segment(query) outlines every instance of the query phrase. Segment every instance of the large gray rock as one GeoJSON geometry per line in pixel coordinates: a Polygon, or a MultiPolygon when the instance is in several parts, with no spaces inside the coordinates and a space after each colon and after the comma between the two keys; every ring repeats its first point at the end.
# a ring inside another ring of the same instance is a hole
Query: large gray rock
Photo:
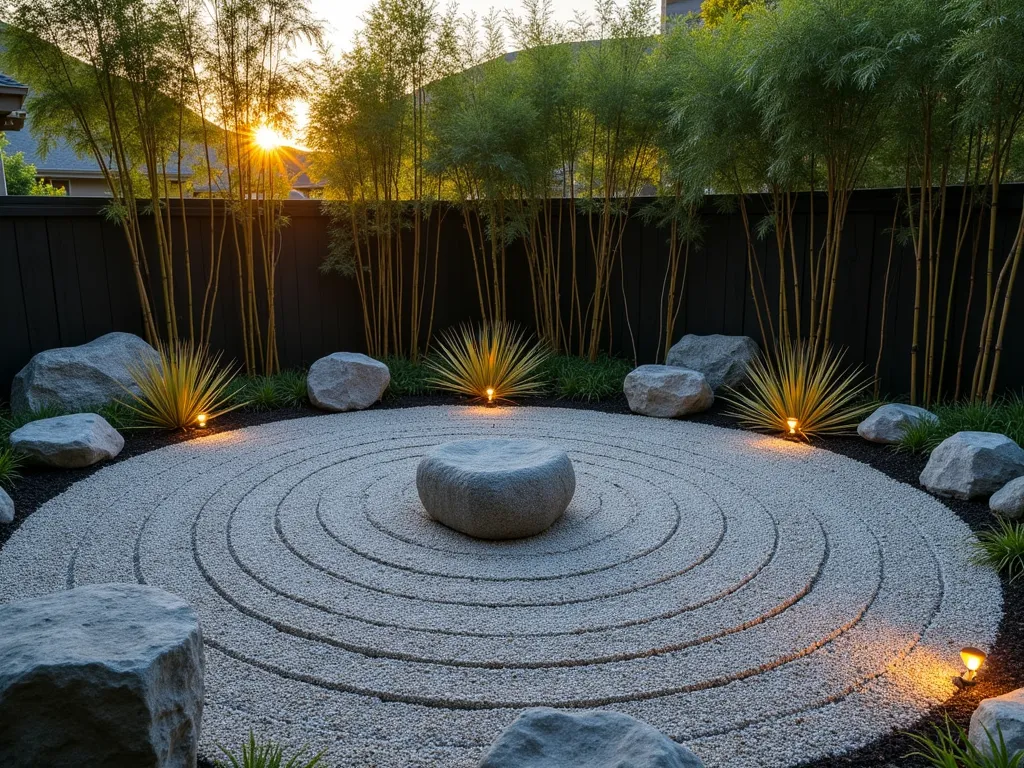
{"type": "Polygon", "coordinates": [[[13,500],[3,488],[0,488],[0,523],[9,523],[13,522],[15,515],[15,509],[13,500]]]}
{"type": "Polygon", "coordinates": [[[312,405],[328,411],[341,412],[368,408],[380,399],[390,382],[389,368],[383,363],[360,353],[339,352],[320,359],[311,366],[307,378],[307,392],[312,405]]]}
{"type": "Polygon", "coordinates": [[[124,446],[124,439],[103,417],[92,413],[83,413],[37,420],[30,422],[11,433],[10,442],[13,448],[37,463],[60,468],[81,468],[118,455],[124,446]]]}
{"type": "Polygon", "coordinates": [[[0,758],[4,768],[107,766],[142,768],[195,768],[203,704],[203,652],[199,620],[189,605],[176,596],[155,587],[133,584],[98,584],[0,606],[0,758]]]}
{"type": "Polygon", "coordinates": [[[148,358],[155,362],[159,359],[155,350],[141,338],[132,334],[117,332],[107,334],[84,345],[46,350],[35,355],[13,380],[11,394],[11,407],[14,412],[34,411],[47,406],[60,408],[69,411],[82,411],[126,397],[126,388],[136,394],[141,394],[129,371],[129,367],[139,367],[148,358]]]}
{"type": "Polygon", "coordinates": [[[906,431],[912,426],[923,421],[937,422],[939,417],[925,409],[911,405],[896,403],[889,403],[881,406],[858,425],[857,432],[861,437],[872,442],[887,444],[898,444],[902,439],[906,431]]]}
{"type": "Polygon", "coordinates": [[[674,418],[701,412],[710,408],[714,401],[714,394],[704,375],[699,372],[674,366],[644,365],[635,369],[627,375],[624,381],[624,391],[630,408],[633,412],[653,417],[674,418]]]}
{"type": "Polygon", "coordinates": [[[969,730],[969,741],[984,754],[991,754],[989,735],[999,744],[1000,734],[1010,754],[1024,750],[1024,689],[1019,689],[1003,695],[983,700],[972,715],[969,730]]]}
{"type": "Polygon", "coordinates": [[[996,433],[967,431],[957,433],[943,441],[932,452],[925,468],[920,475],[920,482],[928,490],[937,495],[965,499],[983,498],[992,495],[1011,480],[1024,475],[1024,451],[1010,438],[996,433]]]}
{"type": "Polygon", "coordinates": [[[443,444],[432,451],[421,460],[417,470],[417,487],[420,499],[431,518],[462,533],[478,538],[496,540],[523,538],[541,533],[561,517],[575,493],[575,473],[571,462],[565,451],[538,440],[510,439],[474,439],[443,444]]]}
{"type": "Polygon", "coordinates": [[[622,713],[602,710],[571,712],[542,707],[527,709],[500,735],[480,764],[480,768],[701,768],[703,764],[696,755],[647,724],[622,713]]]}
{"type": "Polygon", "coordinates": [[[1024,477],[1018,477],[1005,485],[990,498],[989,503],[990,510],[994,513],[1010,519],[1019,519],[1024,516],[1024,477]]]}
{"type": "Polygon", "coordinates": [[[760,350],[756,342],[748,336],[732,336],[716,334],[701,335],[688,334],[670,348],[665,364],[694,370],[703,374],[712,390],[716,392],[723,387],[734,388],[745,382],[749,365],[758,355],[760,350]]]}

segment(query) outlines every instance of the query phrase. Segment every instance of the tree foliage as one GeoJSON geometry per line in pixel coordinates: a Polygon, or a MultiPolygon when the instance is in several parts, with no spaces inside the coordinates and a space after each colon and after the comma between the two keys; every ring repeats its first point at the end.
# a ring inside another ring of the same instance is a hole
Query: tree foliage
{"type": "Polygon", "coordinates": [[[37,172],[36,167],[26,161],[22,152],[9,154],[4,150],[9,141],[0,133],[0,158],[2,162],[8,195],[62,196],[66,193],[63,189],[55,187],[47,181],[36,179],[37,172]]]}

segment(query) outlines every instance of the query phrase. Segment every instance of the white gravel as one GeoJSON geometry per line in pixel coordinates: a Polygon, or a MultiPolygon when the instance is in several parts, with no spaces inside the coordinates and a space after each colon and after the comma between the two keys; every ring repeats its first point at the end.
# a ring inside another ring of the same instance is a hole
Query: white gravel
{"type": "Polygon", "coordinates": [[[564,409],[427,407],[313,417],[204,437],[112,465],[73,486],[27,520],[0,553],[0,600],[7,601],[94,582],[139,581],[164,587],[192,602],[203,621],[207,666],[203,751],[215,756],[217,743],[239,744],[251,728],[292,745],[329,749],[330,766],[473,766],[496,735],[526,706],[608,707],[639,717],[688,745],[711,767],[780,767],[852,749],[913,721],[952,694],[960,646],[992,644],[1002,610],[998,578],[969,564],[969,529],[939,502],[856,461],[794,443],[696,424],[564,409]],[[439,443],[482,435],[541,438],[567,450],[576,468],[577,494],[563,518],[540,537],[512,542],[484,542],[463,537],[428,519],[417,498],[414,471],[421,456],[439,443]]]}

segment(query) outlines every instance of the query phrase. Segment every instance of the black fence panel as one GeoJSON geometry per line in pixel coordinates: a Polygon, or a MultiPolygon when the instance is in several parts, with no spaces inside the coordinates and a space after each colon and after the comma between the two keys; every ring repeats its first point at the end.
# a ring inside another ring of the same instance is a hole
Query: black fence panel
{"type": "MultiPolygon", "coordinates": [[[[142,334],[143,322],[128,249],[119,226],[103,216],[104,201],[91,198],[0,198],[0,307],[3,319],[0,343],[0,392],[7,393],[13,376],[40,350],[83,343],[113,330],[142,334]]],[[[915,283],[915,253],[892,229],[900,192],[889,190],[864,190],[854,193],[844,231],[833,317],[832,341],[847,350],[847,360],[879,374],[882,392],[896,396],[909,390],[915,283]]],[[[317,201],[287,201],[282,204],[290,222],[282,233],[282,250],[275,291],[279,355],[284,368],[305,366],[336,350],[365,351],[363,316],[355,280],[320,271],[329,247],[329,221],[317,201]]],[[[753,276],[741,217],[713,200],[702,209],[703,241],[690,251],[682,306],[670,335],[720,333],[762,336],[750,284],[767,296],[774,324],[779,291],[778,256],[773,233],[757,243],[753,276]]],[[[180,332],[187,336],[189,283],[193,300],[192,324],[200,324],[201,304],[212,279],[217,288],[210,343],[229,359],[244,359],[240,314],[245,285],[239,285],[236,250],[221,201],[190,200],[170,203],[175,260],[172,278],[180,332]]],[[[669,257],[668,231],[632,215],[623,237],[623,261],[615,270],[604,347],[613,354],[642,362],[658,361],[664,337],[663,284],[669,257]]],[[[988,213],[977,208],[954,274],[951,264],[962,190],[949,192],[940,263],[937,358],[947,338],[944,382],[951,391],[963,345],[964,377],[970,381],[985,301],[988,213]],[[954,307],[947,330],[943,310],[951,294],[954,307]]],[[[436,208],[428,224],[431,241],[442,228],[433,332],[480,317],[470,246],[459,211],[436,208]]],[[[562,218],[562,305],[567,327],[573,258],[584,304],[593,285],[594,265],[585,216],[579,215],[576,252],[572,255],[566,216],[562,218]]],[[[535,316],[528,269],[522,247],[514,242],[507,250],[508,319],[532,328],[535,316]]],[[[1001,391],[1024,389],[1024,295],[1011,306],[1000,372],[1001,391]]],[[[813,250],[809,196],[797,202],[793,225],[802,285],[806,286],[811,257],[824,238],[824,199],[817,197],[813,250]]],[[[1003,189],[994,257],[998,268],[1012,248],[1021,214],[1022,185],[1003,189]]],[[[146,275],[159,329],[163,327],[161,274],[154,257],[146,275]]],[[[767,215],[766,201],[753,197],[747,203],[753,223],[767,215]]],[[[805,324],[812,302],[805,289],[800,308],[805,324]]],[[[433,293],[433,255],[423,278],[433,293]]],[[[142,220],[147,239],[154,236],[151,221],[142,220]]],[[[634,214],[651,201],[637,199],[632,206],[634,214]]],[[[256,296],[267,295],[257,274],[256,296]]],[[[793,264],[786,258],[787,281],[792,279],[793,264]]],[[[412,252],[411,234],[404,253],[412,252]]]]}

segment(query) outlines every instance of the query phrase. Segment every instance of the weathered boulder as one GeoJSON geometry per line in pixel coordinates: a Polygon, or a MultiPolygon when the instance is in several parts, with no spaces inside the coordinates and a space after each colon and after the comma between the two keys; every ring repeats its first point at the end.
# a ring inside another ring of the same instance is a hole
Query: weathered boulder
{"type": "Polygon", "coordinates": [[[14,502],[6,491],[0,487],[0,523],[10,523],[14,521],[15,511],[14,502]]]}
{"type": "Polygon", "coordinates": [[[907,430],[912,426],[923,421],[937,422],[938,417],[926,409],[911,405],[896,403],[889,403],[881,406],[859,424],[857,431],[860,436],[868,441],[885,444],[898,444],[907,430]]]}
{"type": "Polygon", "coordinates": [[[1003,695],[982,700],[972,715],[969,730],[969,741],[984,754],[991,754],[991,745],[988,736],[990,734],[998,747],[1000,734],[1010,754],[1024,750],[1024,689],[1018,689],[1003,695]]]}
{"type": "Polygon", "coordinates": [[[574,495],[576,482],[573,466],[566,452],[539,440],[519,439],[475,439],[447,443],[437,447],[422,459],[417,470],[417,487],[420,499],[431,518],[453,529],[477,538],[497,540],[522,538],[542,533],[561,517],[574,495]]]}
{"type": "Polygon", "coordinates": [[[571,712],[542,707],[527,709],[500,735],[480,764],[480,768],[656,768],[702,768],[703,764],[696,755],[647,724],[622,713],[602,710],[571,712]]]}
{"type": "Polygon", "coordinates": [[[141,394],[129,371],[129,367],[139,367],[147,358],[158,361],[157,352],[146,342],[134,334],[115,332],[104,335],[84,345],[46,350],[35,355],[13,380],[11,394],[11,407],[14,412],[34,411],[47,406],[60,408],[69,411],[82,411],[126,397],[126,389],[137,394],[141,394]]]}
{"type": "Polygon", "coordinates": [[[28,423],[11,433],[10,442],[13,448],[35,462],[59,468],[81,468],[118,455],[124,446],[124,439],[103,417],[92,413],[82,413],[37,420],[28,423]]]}
{"type": "Polygon", "coordinates": [[[0,764],[8,768],[95,766],[131,766],[135,768],[195,768],[203,704],[203,651],[199,622],[191,606],[176,596],[155,587],[135,584],[98,584],[0,606],[0,764]]]}
{"type": "Polygon", "coordinates": [[[1018,519],[1024,516],[1024,475],[1010,481],[992,496],[989,501],[990,510],[994,513],[1010,519],[1018,519]]]}
{"type": "Polygon", "coordinates": [[[337,352],[320,359],[311,366],[307,378],[307,392],[312,405],[328,411],[341,412],[368,408],[380,399],[390,382],[389,368],[383,363],[360,353],[337,352]]]}
{"type": "Polygon", "coordinates": [[[674,366],[643,365],[630,372],[624,380],[624,391],[630,408],[633,412],[653,417],[674,418],[701,412],[711,407],[714,401],[714,394],[704,375],[697,371],[674,366]]]}
{"type": "Polygon", "coordinates": [[[754,340],[746,336],[733,336],[716,334],[702,335],[688,334],[670,348],[665,364],[697,371],[703,374],[712,390],[716,392],[723,387],[736,387],[745,382],[749,364],[759,355],[759,347],[754,340]]]}
{"type": "Polygon", "coordinates": [[[940,443],[932,452],[925,468],[920,475],[920,482],[928,490],[937,495],[965,499],[983,498],[992,495],[1011,480],[1024,475],[1024,451],[1010,438],[996,433],[967,431],[957,433],[940,443]]]}

